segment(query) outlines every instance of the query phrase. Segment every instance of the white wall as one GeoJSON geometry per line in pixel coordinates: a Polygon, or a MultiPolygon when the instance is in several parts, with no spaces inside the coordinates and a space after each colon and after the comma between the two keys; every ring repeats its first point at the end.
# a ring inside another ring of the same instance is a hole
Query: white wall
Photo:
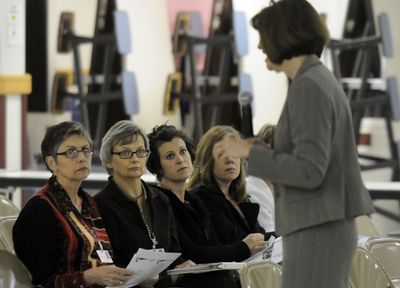
{"type": "Polygon", "coordinates": [[[241,11],[245,13],[249,24],[247,26],[249,54],[242,58],[242,72],[251,74],[252,80],[254,97],[253,114],[253,128],[256,133],[265,122],[276,124],[282,109],[286,95],[287,87],[287,79],[283,73],[278,74],[267,70],[265,62],[265,56],[257,47],[259,39],[258,33],[251,27],[250,22],[251,18],[263,8],[266,6],[267,1],[263,0],[254,0],[250,1],[238,0],[233,0],[234,11],[241,11]]]}
{"type": "MultiPolygon", "coordinates": [[[[0,75],[6,76],[15,75],[22,76],[25,72],[25,4],[24,0],[0,0],[0,75]]],[[[22,157],[21,152],[22,145],[21,140],[22,114],[22,97],[18,94],[8,94],[6,95],[0,95],[0,97],[5,97],[5,142],[2,138],[0,141],[4,141],[5,155],[5,168],[18,170],[21,169],[22,157]]],[[[14,191],[14,202],[20,207],[20,190],[14,191]]]]}
{"type": "Polygon", "coordinates": [[[166,1],[154,0],[118,0],[118,8],[122,10],[126,10],[129,14],[131,26],[132,44],[132,52],[127,56],[126,63],[126,69],[136,73],[138,86],[140,113],[132,116],[132,120],[146,131],[150,131],[155,126],[167,122],[172,125],[181,126],[179,113],[170,117],[163,115],[164,90],[166,85],[167,75],[175,70],[174,66],[166,1]]]}

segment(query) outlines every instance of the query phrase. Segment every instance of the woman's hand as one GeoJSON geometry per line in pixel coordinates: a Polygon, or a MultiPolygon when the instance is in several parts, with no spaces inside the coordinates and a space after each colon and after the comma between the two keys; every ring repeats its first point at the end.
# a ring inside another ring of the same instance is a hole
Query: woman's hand
{"type": "Polygon", "coordinates": [[[150,288],[154,287],[154,285],[158,282],[159,278],[159,275],[156,275],[156,276],[146,280],[141,283],[140,286],[142,288],[150,288]]]}
{"type": "Polygon", "coordinates": [[[254,234],[250,234],[243,239],[242,241],[245,242],[249,249],[252,255],[266,248],[267,243],[264,239],[264,235],[260,233],[252,233],[254,234]]]}
{"type": "MultiPolygon", "coordinates": [[[[196,265],[193,261],[189,260],[186,261],[180,264],[175,266],[175,268],[184,268],[191,267],[196,265]]],[[[179,274],[174,274],[176,275],[171,275],[172,283],[175,284],[178,279],[183,275],[179,274]]]]}
{"type": "Polygon", "coordinates": [[[134,274],[132,270],[117,267],[114,265],[107,265],[105,266],[101,266],[89,269],[84,271],[83,275],[84,279],[89,286],[95,284],[106,286],[120,286],[122,285],[131,278],[133,274],[134,274]]]}
{"type": "Polygon", "coordinates": [[[224,159],[229,157],[245,159],[248,158],[252,145],[251,141],[241,140],[235,139],[227,137],[222,140],[214,144],[212,154],[215,160],[224,159]]]}

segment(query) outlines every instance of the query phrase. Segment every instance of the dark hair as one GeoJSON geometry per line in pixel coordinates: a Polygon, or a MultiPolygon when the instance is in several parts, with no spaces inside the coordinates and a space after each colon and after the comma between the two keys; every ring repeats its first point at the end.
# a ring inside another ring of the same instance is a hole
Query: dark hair
{"type": "Polygon", "coordinates": [[[45,160],[47,156],[51,156],[55,157],[58,149],[62,143],[72,135],[78,135],[86,138],[90,145],[92,147],[92,142],[88,133],[80,122],[71,122],[67,121],[48,127],[46,132],[41,144],[41,150],[42,158],[48,170],[51,171],[47,164],[45,160]]]}
{"type": "Polygon", "coordinates": [[[290,59],[296,56],[315,54],[320,57],[324,47],[329,39],[329,32],[324,22],[321,17],[312,6],[305,0],[281,0],[263,9],[252,18],[251,22],[253,27],[259,32],[261,45],[270,60],[276,64],[280,64],[286,59],[290,59]]]}
{"type": "Polygon", "coordinates": [[[161,165],[159,152],[158,149],[163,143],[171,141],[175,138],[179,138],[184,141],[191,158],[192,162],[194,162],[195,153],[193,141],[182,131],[177,129],[172,125],[162,124],[164,125],[156,126],[154,127],[151,133],[148,134],[150,151],[151,151],[148,160],[146,164],[148,171],[156,175],[158,181],[161,181],[163,174],[163,170],[161,165]]]}

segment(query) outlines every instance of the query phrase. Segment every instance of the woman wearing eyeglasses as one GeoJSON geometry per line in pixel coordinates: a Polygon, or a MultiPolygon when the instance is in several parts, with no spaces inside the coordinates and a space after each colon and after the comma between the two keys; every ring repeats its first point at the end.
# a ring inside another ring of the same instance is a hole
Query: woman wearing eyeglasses
{"type": "Polygon", "coordinates": [[[94,199],[81,188],[81,183],[90,174],[92,155],[92,143],[87,133],[79,122],[63,122],[48,129],[41,144],[42,156],[47,167],[53,174],[48,181],[47,185],[40,189],[28,202],[23,208],[13,228],[13,237],[15,252],[32,274],[32,285],[40,285],[44,287],[89,287],[119,286],[128,280],[134,273],[126,269],[119,268],[112,264],[112,251],[108,236],[104,226],[94,199]]]}
{"type": "MultiPolygon", "coordinates": [[[[148,186],[141,178],[144,173],[149,153],[149,144],[147,136],[138,126],[127,120],[122,120],[113,125],[103,138],[100,153],[100,157],[103,164],[110,176],[107,184],[95,197],[98,204],[106,226],[114,253],[114,262],[121,267],[126,267],[139,248],[150,249],[162,248],[167,252],[180,252],[180,247],[174,217],[167,197],[156,189],[148,186]]],[[[161,275],[159,280],[151,279],[144,285],[154,285],[158,287],[171,287],[170,279],[161,275]]]]}

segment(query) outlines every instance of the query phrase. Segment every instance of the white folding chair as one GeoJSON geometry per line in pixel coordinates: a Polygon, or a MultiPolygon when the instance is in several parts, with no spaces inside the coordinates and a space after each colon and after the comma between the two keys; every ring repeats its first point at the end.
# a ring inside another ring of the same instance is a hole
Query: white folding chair
{"type": "Polygon", "coordinates": [[[394,287],[399,288],[400,286],[400,239],[396,238],[371,238],[366,242],[366,247],[374,256],[381,264],[388,275],[394,287]]]}
{"type": "Polygon", "coordinates": [[[7,251],[11,253],[15,253],[13,243],[12,234],[12,230],[14,225],[17,218],[17,216],[9,216],[7,217],[0,217],[0,249],[6,250],[7,251]]]}
{"type": "Polygon", "coordinates": [[[14,203],[2,195],[0,195],[0,217],[7,216],[19,215],[20,210],[17,206],[13,204],[14,203]]]}
{"type": "Polygon", "coordinates": [[[31,279],[31,275],[27,269],[23,264],[17,257],[17,256],[9,252],[4,250],[0,250],[0,288],[28,288],[32,287],[31,279]]]}
{"type": "Polygon", "coordinates": [[[251,262],[246,265],[240,272],[240,280],[242,288],[277,288],[281,287],[282,279],[282,266],[273,262],[265,260],[266,261],[251,262]]]}
{"type": "Polygon", "coordinates": [[[380,263],[378,261],[369,251],[364,248],[358,247],[352,261],[351,269],[349,277],[348,288],[394,288],[387,274],[380,263]]]}

